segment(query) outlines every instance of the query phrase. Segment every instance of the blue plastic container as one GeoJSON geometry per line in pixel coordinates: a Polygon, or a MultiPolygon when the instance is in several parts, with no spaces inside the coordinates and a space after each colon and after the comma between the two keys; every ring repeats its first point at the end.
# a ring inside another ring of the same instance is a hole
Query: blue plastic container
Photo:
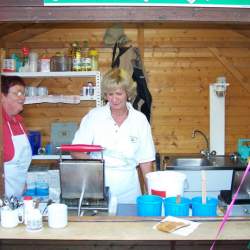
{"type": "Polygon", "coordinates": [[[33,189],[27,189],[23,195],[26,196],[35,196],[36,194],[36,189],[35,188],[33,189]]]}
{"type": "Polygon", "coordinates": [[[39,196],[48,196],[49,194],[49,188],[48,183],[44,182],[39,182],[37,183],[36,184],[36,195],[39,196]]]}
{"type": "Polygon", "coordinates": [[[176,203],[176,197],[169,197],[165,199],[164,198],[163,205],[164,203],[165,216],[189,216],[189,210],[191,202],[190,199],[182,197],[180,199],[180,203],[176,203]]]}
{"type": "Polygon", "coordinates": [[[38,150],[41,146],[41,135],[40,131],[29,131],[28,133],[28,137],[31,147],[32,151],[32,155],[36,155],[38,154],[38,150]]]}
{"type": "Polygon", "coordinates": [[[192,216],[217,216],[217,209],[218,199],[216,198],[211,197],[207,197],[206,202],[206,204],[202,204],[202,197],[194,197],[192,200],[192,216]]]}
{"type": "Polygon", "coordinates": [[[140,216],[161,216],[162,208],[162,199],[160,196],[150,195],[142,195],[138,197],[137,198],[137,215],[140,216]]]}

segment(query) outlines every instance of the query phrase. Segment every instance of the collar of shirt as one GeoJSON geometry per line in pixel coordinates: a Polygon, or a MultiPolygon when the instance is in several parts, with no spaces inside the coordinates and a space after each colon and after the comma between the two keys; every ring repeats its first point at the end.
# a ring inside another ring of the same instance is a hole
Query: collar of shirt
{"type": "MultiPolygon", "coordinates": [[[[107,116],[107,118],[112,118],[111,109],[110,108],[110,104],[108,103],[104,106],[105,108],[105,113],[107,116]]],[[[128,114],[130,114],[130,113],[133,109],[133,107],[131,103],[127,102],[126,105],[129,112],[128,114]]]]}
{"type": "Polygon", "coordinates": [[[8,115],[4,108],[2,108],[2,116],[4,120],[10,123],[21,123],[22,121],[22,117],[19,115],[12,116],[8,115]]]}

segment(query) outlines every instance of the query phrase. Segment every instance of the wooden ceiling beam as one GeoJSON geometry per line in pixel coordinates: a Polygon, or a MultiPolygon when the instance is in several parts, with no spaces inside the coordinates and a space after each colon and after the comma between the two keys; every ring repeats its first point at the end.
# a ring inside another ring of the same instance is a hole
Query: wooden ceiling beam
{"type": "Polygon", "coordinates": [[[8,34],[30,26],[32,24],[24,24],[8,23],[0,23],[0,28],[1,26],[0,32],[0,36],[1,38],[8,34]]]}
{"type": "Polygon", "coordinates": [[[21,29],[17,31],[10,33],[9,34],[4,36],[0,39],[0,43],[3,44],[8,44],[10,40],[11,41],[15,41],[17,43],[22,43],[22,42],[32,38],[33,37],[46,32],[50,30],[49,29],[43,28],[34,28],[31,26],[27,29],[21,29]]]}
{"type": "MultiPolygon", "coordinates": [[[[155,48],[205,48],[209,47],[224,48],[250,48],[250,42],[248,41],[219,41],[215,42],[209,41],[187,41],[183,42],[173,41],[169,41],[163,44],[161,44],[153,45],[152,42],[147,42],[145,39],[144,48],[152,48],[152,46],[155,48]]],[[[10,40],[6,41],[8,40],[1,41],[0,39],[0,47],[2,47],[8,49],[22,48],[23,46],[27,46],[30,48],[38,48],[36,49],[43,48],[68,48],[71,46],[71,42],[53,41],[31,42],[26,41],[22,42],[13,42],[10,40]]],[[[92,46],[96,48],[104,48],[102,43],[95,43],[93,40],[92,45],[92,46]]],[[[144,35],[140,33],[140,37],[144,35]]]]}
{"type": "Polygon", "coordinates": [[[33,6],[31,3],[30,6],[25,6],[20,2],[18,7],[9,4],[4,1],[6,3],[0,5],[0,22],[44,22],[42,23],[51,22],[72,22],[76,23],[83,22],[131,22],[135,23],[144,22],[182,22],[221,23],[233,24],[238,23],[245,24],[250,23],[250,11],[246,8],[235,8],[183,7],[168,7],[170,6],[162,7],[150,7],[118,6],[114,7],[108,6],[85,6],[47,7],[43,6],[41,1],[35,0],[37,1],[29,1],[35,3],[39,6],[33,6]]]}

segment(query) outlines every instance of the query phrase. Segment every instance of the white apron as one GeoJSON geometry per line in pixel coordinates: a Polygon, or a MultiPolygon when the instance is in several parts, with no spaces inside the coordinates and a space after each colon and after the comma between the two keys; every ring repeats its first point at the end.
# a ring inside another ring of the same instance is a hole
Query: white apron
{"type": "Polygon", "coordinates": [[[20,123],[20,125],[22,130],[23,130],[23,134],[14,136],[9,123],[8,124],[11,134],[12,140],[14,147],[14,157],[9,161],[4,163],[5,190],[5,195],[8,197],[13,196],[11,195],[18,197],[22,196],[24,190],[27,174],[28,169],[31,162],[32,157],[32,153],[29,141],[26,134],[25,133],[23,128],[20,123]]]}
{"type": "Polygon", "coordinates": [[[140,185],[138,175],[136,168],[136,163],[132,160],[119,153],[112,151],[104,151],[105,167],[105,186],[110,187],[111,197],[116,196],[118,203],[125,203],[134,204],[136,203],[136,199],[141,193],[140,185]]]}

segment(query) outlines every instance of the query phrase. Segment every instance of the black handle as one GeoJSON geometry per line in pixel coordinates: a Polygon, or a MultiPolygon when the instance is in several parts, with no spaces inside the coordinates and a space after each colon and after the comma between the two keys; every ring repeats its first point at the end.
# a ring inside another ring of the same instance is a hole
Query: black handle
{"type": "Polygon", "coordinates": [[[161,170],[161,160],[160,153],[156,153],[156,170],[159,171],[161,170]]]}

